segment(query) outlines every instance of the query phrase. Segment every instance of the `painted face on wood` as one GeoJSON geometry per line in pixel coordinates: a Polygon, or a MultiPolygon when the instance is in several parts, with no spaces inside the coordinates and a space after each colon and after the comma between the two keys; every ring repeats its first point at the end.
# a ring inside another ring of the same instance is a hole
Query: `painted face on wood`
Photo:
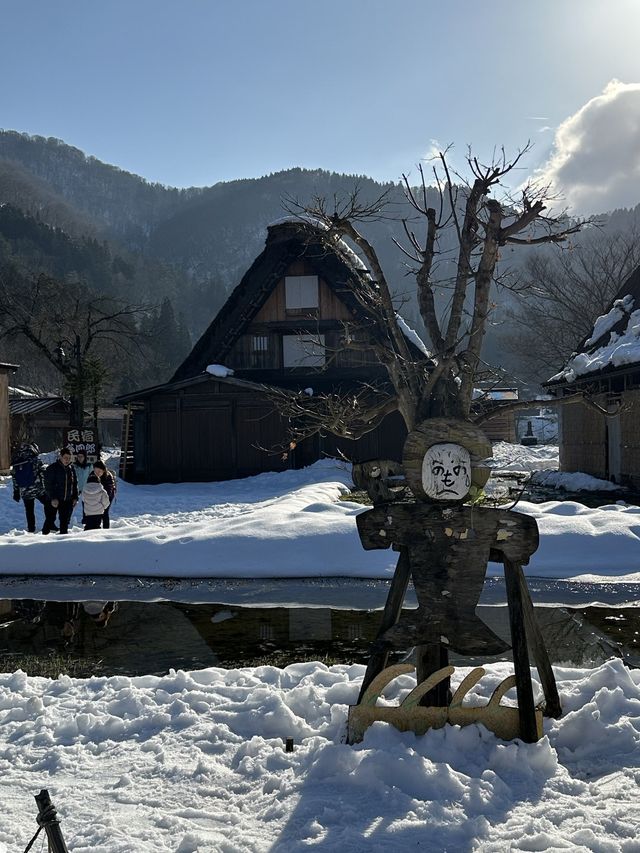
{"type": "Polygon", "coordinates": [[[469,452],[462,446],[451,443],[441,443],[430,446],[424,456],[422,467],[422,482],[424,490],[427,496],[433,499],[443,501],[455,501],[463,499],[469,491],[471,480],[471,464],[469,452]]]}

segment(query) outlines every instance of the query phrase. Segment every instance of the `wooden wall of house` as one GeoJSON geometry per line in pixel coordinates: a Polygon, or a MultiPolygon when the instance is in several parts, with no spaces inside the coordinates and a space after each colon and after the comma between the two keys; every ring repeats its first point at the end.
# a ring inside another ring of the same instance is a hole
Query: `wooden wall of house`
{"type": "MultiPolygon", "coordinates": [[[[219,394],[190,389],[176,394],[160,394],[148,399],[143,412],[136,413],[136,417],[145,419],[143,432],[146,454],[143,479],[148,482],[205,481],[223,480],[255,474],[269,470],[284,470],[292,464],[287,460],[281,460],[281,453],[270,454],[261,449],[282,445],[286,438],[286,425],[268,402],[257,395],[231,393],[219,394]]],[[[142,472],[136,469],[137,478],[141,478],[142,472]]]]}
{"type": "MultiPolygon", "coordinates": [[[[253,324],[280,322],[291,318],[291,313],[286,310],[285,299],[285,279],[283,276],[278,282],[275,288],[253,320],[253,324]]],[[[352,319],[351,313],[335,294],[323,279],[319,277],[319,310],[312,315],[321,320],[348,320],[352,319]]],[[[286,271],[285,276],[316,275],[313,266],[304,260],[299,260],[290,265],[286,271]]]]}
{"type": "Polygon", "coordinates": [[[560,456],[560,470],[570,472],[583,472],[599,478],[606,479],[608,475],[607,432],[604,416],[581,402],[567,403],[560,407],[559,413],[561,425],[560,456]]]}
{"type": "Polygon", "coordinates": [[[0,473],[8,473],[11,463],[10,444],[10,423],[8,394],[9,374],[6,369],[0,368],[0,473]]]}
{"type": "Polygon", "coordinates": [[[355,441],[330,435],[323,436],[321,443],[321,451],[322,455],[344,458],[353,463],[376,459],[389,459],[401,462],[403,448],[407,433],[406,427],[401,415],[397,411],[387,415],[379,426],[355,441]]]}
{"type": "Polygon", "coordinates": [[[621,462],[622,482],[640,491],[640,389],[634,389],[623,392],[621,401],[622,405],[620,414],[621,462]]]}
{"type": "MultiPolygon", "coordinates": [[[[332,368],[358,367],[379,363],[372,351],[344,347],[342,343],[342,323],[353,319],[350,311],[323,279],[319,277],[319,308],[306,311],[287,311],[285,299],[285,276],[278,281],[274,289],[243,334],[238,339],[226,357],[225,364],[235,369],[283,369],[282,332],[293,333],[302,329],[308,329],[310,334],[324,334],[327,353],[332,368]],[[267,349],[255,351],[253,338],[257,336],[264,337],[268,342],[267,349]]],[[[287,276],[316,274],[313,268],[307,261],[301,260],[290,265],[286,272],[287,276]]]]}
{"type": "Polygon", "coordinates": [[[343,457],[353,462],[374,458],[400,459],[406,433],[403,421],[397,413],[388,416],[378,428],[356,442],[329,436],[304,440],[287,458],[282,458],[282,448],[287,442],[287,422],[274,410],[270,401],[258,394],[233,391],[227,387],[217,394],[209,382],[175,393],[165,393],[148,398],[143,409],[135,413],[136,461],[127,478],[144,482],[216,481],[253,475],[266,471],[279,471],[310,464],[325,456],[343,457]]]}
{"type": "Polygon", "coordinates": [[[482,423],[482,430],[491,442],[502,441],[513,443],[517,440],[516,433],[515,414],[512,412],[508,412],[496,416],[482,423]]]}

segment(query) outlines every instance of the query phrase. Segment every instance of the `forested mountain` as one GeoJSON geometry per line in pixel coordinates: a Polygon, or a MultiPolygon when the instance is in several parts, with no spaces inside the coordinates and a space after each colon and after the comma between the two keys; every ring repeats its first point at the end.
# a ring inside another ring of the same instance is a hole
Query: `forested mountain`
{"type": "MultiPolygon", "coordinates": [[[[295,168],[260,178],[220,183],[207,188],[174,189],[154,183],[104,163],[56,139],[30,136],[12,131],[0,131],[0,205],[0,250],[26,268],[64,278],[76,275],[98,291],[139,304],[164,305],[164,316],[175,318],[176,333],[184,343],[187,330],[193,340],[202,332],[264,245],[267,225],[286,214],[283,203],[294,198],[303,203],[318,195],[330,199],[348,196],[357,185],[363,199],[373,200],[386,192],[389,204],[385,218],[367,223],[362,229],[375,246],[407,320],[420,329],[415,294],[415,279],[407,274],[406,259],[393,243],[393,238],[405,242],[400,218],[409,214],[400,184],[382,185],[368,178],[295,168]]],[[[509,316],[518,310],[517,297],[507,290],[497,301],[484,352],[487,360],[518,371],[509,316]]],[[[616,211],[601,218],[605,232],[631,230],[640,211],[616,211]]],[[[526,251],[507,252],[501,262],[502,269],[513,268],[516,277],[526,276],[526,251]]],[[[447,252],[455,244],[452,231],[449,245],[442,239],[439,276],[444,282],[453,272],[447,252]]],[[[579,248],[591,239],[588,231],[573,242],[579,248]]],[[[445,311],[448,295],[444,287],[440,305],[445,311]]]]}
{"type": "Polygon", "coordinates": [[[57,139],[31,136],[13,131],[0,131],[0,159],[20,165],[24,171],[44,182],[50,191],[84,214],[91,221],[107,229],[110,234],[121,237],[133,245],[139,240],[141,249],[145,238],[155,225],[169,216],[186,200],[201,193],[200,189],[179,190],[148,182],[141,178],[118,168],[104,163],[57,139]]]}
{"type": "MultiPolygon", "coordinates": [[[[267,225],[285,214],[283,201],[290,197],[305,202],[314,195],[347,196],[357,183],[364,198],[375,199],[387,190],[390,198],[390,216],[405,203],[399,186],[380,184],[368,178],[295,168],[258,179],[220,183],[209,188],[180,190],[149,183],[139,177],[99,161],[60,141],[3,130],[0,134],[0,203],[7,202],[74,236],[84,238],[88,235],[114,245],[119,253],[156,261],[188,277],[183,280],[177,279],[173,293],[165,272],[157,296],[175,301],[177,290],[192,335],[198,335],[212,318],[249,265],[264,246],[267,225]]],[[[401,234],[400,224],[390,218],[367,226],[367,234],[376,243],[397,292],[408,290],[403,260],[390,239],[401,234]]],[[[131,293],[145,302],[149,294],[135,289],[131,293]]]]}

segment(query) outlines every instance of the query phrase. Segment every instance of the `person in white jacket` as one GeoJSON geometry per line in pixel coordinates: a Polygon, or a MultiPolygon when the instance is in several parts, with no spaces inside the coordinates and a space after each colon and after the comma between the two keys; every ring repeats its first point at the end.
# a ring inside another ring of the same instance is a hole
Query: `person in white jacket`
{"type": "Polygon", "coordinates": [[[101,525],[103,514],[110,504],[109,498],[106,491],[99,481],[95,474],[91,473],[88,478],[81,495],[83,503],[83,513],[85,522],[84,531],[88,530],[99,529],[101,525]]]}

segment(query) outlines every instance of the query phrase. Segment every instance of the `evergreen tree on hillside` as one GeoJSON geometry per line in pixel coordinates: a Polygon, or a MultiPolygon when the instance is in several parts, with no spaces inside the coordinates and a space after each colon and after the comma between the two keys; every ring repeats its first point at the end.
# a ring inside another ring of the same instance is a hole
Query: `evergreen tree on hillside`
{"type": "Polygon", "coordinates": [[[157,315],[151,325],[151,341],[168,377],[184,359],[191,350],[191,340],[187,330],[176,316],[172,302],[169,298],[165,298],[157,315]]]}

